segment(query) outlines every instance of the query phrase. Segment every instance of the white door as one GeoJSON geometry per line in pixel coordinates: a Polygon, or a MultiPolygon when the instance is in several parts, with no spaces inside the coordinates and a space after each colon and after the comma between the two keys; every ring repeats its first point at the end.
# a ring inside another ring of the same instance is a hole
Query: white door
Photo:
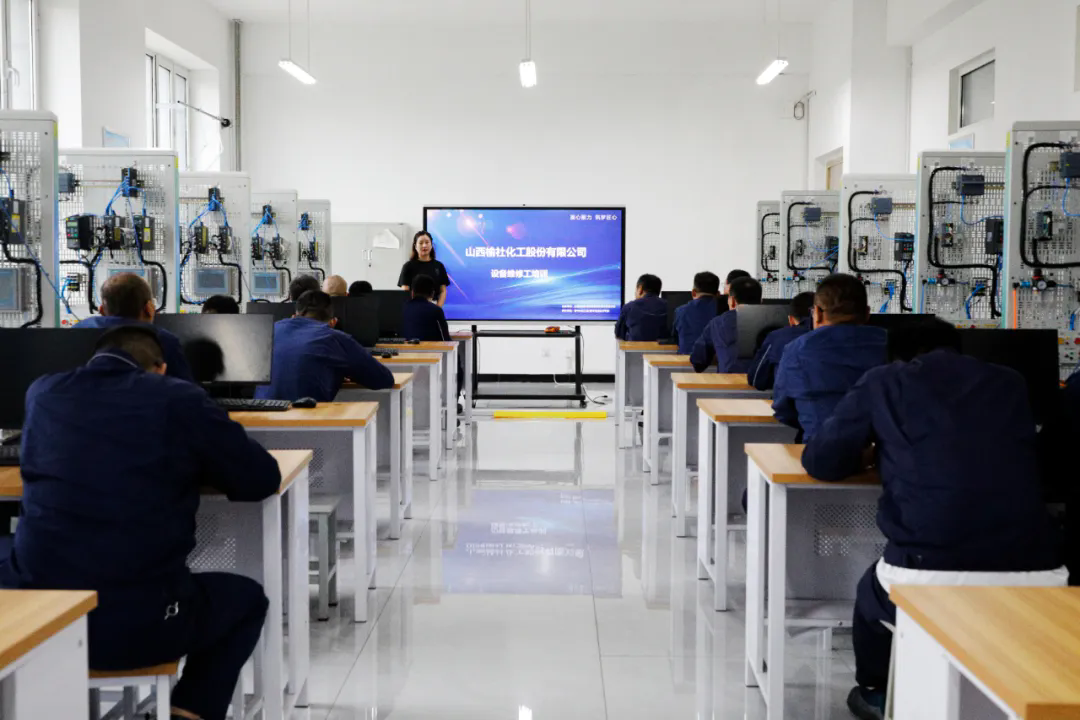
{"type": "Polygon", "coordinates": [[[412,238],[409,227],[403,223],[333,223],[332,242],[333,271],[351,283],[358,280],[367,280],[376,289],[392,289],[396,287],[402,265],[409,258],[412,238]]]}

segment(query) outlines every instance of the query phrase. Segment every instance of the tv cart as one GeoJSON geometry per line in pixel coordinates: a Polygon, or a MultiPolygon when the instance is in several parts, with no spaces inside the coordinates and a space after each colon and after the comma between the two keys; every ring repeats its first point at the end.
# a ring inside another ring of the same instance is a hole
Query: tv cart
{"type": "Polygon", "coordinates": [[[473,324],[472,329],[473,356],[472,379],[473,401],[480,399],[503,400],[553,400],[576,401],[581,407],[585,407],[587,398],[583,386],[582,357],[582,335],[580,326],[574,326],[572,330],[561,330],[557,332],[548,332],[542,329],[532,330],[482,330],[473,324]],[[566,393],[479,393],[478,346],[481,338],[530,338],[553,339],[573,339],[575,353],[574,390],[572,394],[566,393]]]}

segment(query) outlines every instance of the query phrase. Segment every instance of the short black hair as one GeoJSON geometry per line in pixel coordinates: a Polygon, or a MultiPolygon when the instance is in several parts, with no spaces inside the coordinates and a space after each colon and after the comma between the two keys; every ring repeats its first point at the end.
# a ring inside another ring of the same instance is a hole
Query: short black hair
{"type": "Polygon", "coordinates": [[[720,288],[720,281],[717,275],[708,271],[698,272],[694,277],[694,287],[700,294],[715,295],[719,294],[720,288]]]}
{"type": "Polygon", "coordinates": [[[370,282],[363,280],[355,281],[348,287],[348,297],[359,297],[373,292],[373,287],[370,282]]]}
{"type": "Polygon", "coordinates": [[[738,278],[731,283],[730,292],[730,296],[734,298],[737,304],[742,305],[757,305],[761,303],[762,295],[763,291],[760,282],[748,276],[738,278]]]}
{"type": "Polygon", "coordinates": [[[806,291],[795,296],[792,300],[789,310],[789,315],[801,321],[810,317],[814,306],[815,298],[815,293],[810,291],[806,291]]]}
{"type": "Polygon", "coordinates": [[[318,279],[314,275],[306,274],[302,274],[293,279],[289,287],[289,300],[296,302],[305,292],[312,291],[321,291],[321,285],[318,279]]]}
{"type": "Polygon", "coordinates": [[[662,290],[662,281],[658,276],[651,274],[643,274],[638,279],[637,284],[646,294],[659,295],[662,290]]]}
{"type": "Polygon", "coordinates": [[[102,334],[95,346],[95,354],[116,350],[126,353],[144,370],[149,371],[164,364],[164,353],[157,330],[152,325],[137,325],[133,324],[116,326],[102,334]]]}
{"type": "Polygon", "coordinates": [[[435,292],[435,281],[429,276],[425,274],[417,274],[413,279],[411,286],[412,297],[421,297],[429,299],[433,299],[435,292]]]}
{"type": "Polygon", "coordinates": [[[240,309],[239,304],[233,297],[225,295],[214,295],[203,302],[202,309],[202,313],[215,314],[240,314],[240,309]]]}
{"type": "Polygon", "coordinates": [[[910,324],[904,324],[890,330],[888,336],[888,356],[891,361],[900,360],[908,363],[917,356],[941,349],[961,352],[961,333],[955,326],[938,318],[929,318],[910,324]]]}
{"type": "Polygon", "coordinates": [[[309,290],[301,295],[296,302],[296,315],[327,323],[333,318],[333,301],[330,295],[320,290],[309,290]]]}
{"type": "Polygon", "coordinates": [[[815,306],[820,308],[830,322],[841,323],[864,324],[868,313],[868,302],[866,288],[864,282],[853,275],[841,273],[834,273],[825,278],[818,286],[815,296],[815,306]]]}
{"type": "Polygon", "coordinates": [[[726,284],[730,286],[736,279],[751,277],[750,273],[744,270],[736,269],[729,272],[726,278],[726,284]]]}
{"type": "Polygon", "coordinates": [[[136,320],[143,319],[146,305],[153,301],[152,291],[145,279],[133,273],[119,273],[108,278],[102,286],[101,293],[104,314],[111,316],[136,320]]]}

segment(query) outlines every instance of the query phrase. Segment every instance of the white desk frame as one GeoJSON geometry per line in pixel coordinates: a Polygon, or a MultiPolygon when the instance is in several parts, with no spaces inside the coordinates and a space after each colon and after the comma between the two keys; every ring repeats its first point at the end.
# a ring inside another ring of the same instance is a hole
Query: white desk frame
{"type": "MultiPolygon", "coordinates": [[[[447,362],[447,356],[454,353],[442,353],[437,363],[426,362],[422,363],[388,363],[384,365],[392,372],[409,372],[414,375],[413,383],[417,382],[421,373],[425,373],[428,381],[428,427],[426,439],[429,450],[429,479],[437,480],[442,448],[441,408],[443,401],[440,383],[443,372],[443,367],[447,362]]],[[[414,416],[413,445],[421,440],[422,432],[415,429],[415,418],[414,416]]],[[[452,433],[455,423],[447,423],[452,432],[447,441],[448,447],[452,447],[452,433]]],[[[422,401],[417,392],[413,391],[414,403],[418,403],[422,401]]],[[[447,399],[453,390],[447,389],[447,399]]],[[[428,354],[438,356],[437,352],[428,354]]]]}
{"type": "MultiPolygon", "coordinates": [[[[670,366],[658,366],[643,362],[644,409],[643,414],[644,437],[643,444],[643,471],[651,473],[651,482],[654,486],[660,483],[660,446],[662,438],[670,438],[673,434],[659,430],[664,410],[661,406],[662,388],[665,381],[671,384],[671,375],[675,373],[693,372],[693,368],[688,365],[670,366]]],[[[716,372],[714,368],[708,372],[716,372]]]]}
{"type": "Polygon", "coordinates": [[[615,412],[616,430],[619,448],[626,448],[634,444],[633,440],[636,436],[636,429],[631,426],[631,442],[626,442],[627,413],[640,408],[630,404],[628,396],[633,386],[635,377],[641,377],[640,373],[636,375],[631,368],[631,360],[636,357],[639,363],[645,354],[677,354],[677,347],[673,345],[668,349],[639,350],[625,350],[618,346],[621,341],[617,340],[615,412]]]}
{"type": "Polygon", "coordinates": [[[38,720],[56,718],[74,718],[81,720],[89,716],[87,619],[84,613],[68,625],[5,667],[0,668],[0,717],[12,720],[38,720]]]}

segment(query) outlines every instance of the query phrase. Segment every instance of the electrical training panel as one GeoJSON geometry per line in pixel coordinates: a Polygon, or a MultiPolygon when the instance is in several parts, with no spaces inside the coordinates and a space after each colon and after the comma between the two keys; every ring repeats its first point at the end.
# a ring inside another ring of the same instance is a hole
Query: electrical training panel
{"type": "Polygon", "coordinates": [[[331,273],[331,205],[329,200],[298,200],[298,243],[297,269],[300,274],[314,274],[322,283],[331,273]]]}
{"type": "Polygon", "coordinates": [[[246,172],[181,172],[179,202],[181,236],[180,245],[179,282],[180,312],[199,312],[199,306],[212,295],[232,296],[242,307],[251,297],[247,275],[250,268],[250,245],[247,234],[251,204],[250,178],[246,172]]]}
{"type": "Polygon", "coordinates": [[[958,150],[924,152],[920,160],[918,178],[917,284],[916,312],[937,315],[960,328],[998,328],[1002,326],[1004,289],[1002,277],[1002,256],[1005,244],[1005,153],[958,150]]]}
{"type": "Polygon", "coordinates": [[[251,215],[252,227],[248,239],[250,263],[249,287],[252,301],[286,302],[289,298],[289,285],[297,273],[299,254],[297,244],[299,217],[297,211],[297,194],[295,190],[253,192],[251,200],[251,215]]]}
{"type": "Polygon", "coordinates": [[[1009,202],[1006,213],[1009,239],[1005,267],[1006,288],[1005,317],[1009,328],[1053,328],[1059,332],[1059,360],[1062,380],[1067,379],[1077,367],[1080,350],[1080,195],[1072,181],[1080,176],[1080,121],[1065,122],[1023,122],[1014,124],[1008,143],[1008,184],[1009,202]]]}
{"type": "Polygon", "coordinates": [[[780,201],[762,201],[757,203],[757,222],[756,274],[763,288],[763,298],[781,298],[782,259],[781,250],[780,201]]]}
{"type": "Polygon", "coordinates": [[[841,237],[840,271],[855,275],[865,282],[871,313],[898,314],[912,311],[915,298],[914,281],[916,213],[916,175],[844,175],[841,195],[842,230],[841,237]]]}
{"type": "Polygon", "coordinates": [[[820,281],[837,270],[839,254],[839,191],[784,191],[781,196],[781,217],[783,297],[791,298],[804,291],[815,291],[820,281]]]}
{"type": "Polygon", "coordinates": [[[56,252],[57,120],[54,114],[42,112],[0,111],[0,327],[54,327],[57,319],[57,307],[61,291],[56,272],[56,252]]]}
{"type": "Polygon", "coordinates": [[[141,275],[151,286],[156,308],[160,312],[175,313],[178,306],[177,264],[178,260],[178,165],[176,151],[166,150],[112,148],[60,149],[58,182],[59,196],[59,275],[64,286],[65,303],[61,310],[61,325],[69,325],[99,311],[101,286],[112,276],[123,272],[141,275]]]}

